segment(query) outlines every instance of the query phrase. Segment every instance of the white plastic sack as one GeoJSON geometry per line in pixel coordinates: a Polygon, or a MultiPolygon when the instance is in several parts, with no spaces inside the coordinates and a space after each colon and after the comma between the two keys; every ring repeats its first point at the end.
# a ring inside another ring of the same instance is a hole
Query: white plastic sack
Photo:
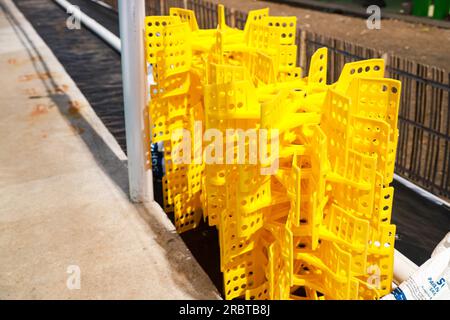
{"type": "Polygon", "coordinates": [[[433,251],[431,258],[427,261],[409,278],[401,284],[389,294],[383,297],[382,300],[450,300],[450,231],[433,251]]]}

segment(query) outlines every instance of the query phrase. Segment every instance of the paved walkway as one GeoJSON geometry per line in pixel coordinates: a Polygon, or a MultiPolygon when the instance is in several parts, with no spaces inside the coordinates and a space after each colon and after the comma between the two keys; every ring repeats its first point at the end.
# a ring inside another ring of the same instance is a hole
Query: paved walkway
{"type": "Polygon", "coordinates": [[[176,233],[173,226],[159,206],[153,204],[146,207],[132,204],[128,201],[126,158],[117,143],[101,122],[64,69],[34,30],[10,0],[0,0],[0,184],[0,299],[217,299],[219,295],[214,286],[176,233]],[[78,271],[80,271],[80,289],[76,289],[78,271]]]}

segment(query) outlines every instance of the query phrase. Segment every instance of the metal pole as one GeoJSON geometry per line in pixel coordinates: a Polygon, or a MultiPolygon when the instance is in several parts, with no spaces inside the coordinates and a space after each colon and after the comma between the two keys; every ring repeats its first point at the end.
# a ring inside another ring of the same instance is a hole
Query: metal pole
{"type": "Polygon", "coordinates": [[[147,69],[144,52],[145,18],[145,0],[119,0],[118,5],[120,29],[123,88],[125,120],[129,181],[129,190],[131,200],[135,202],[148,202],[153,201],[153,190],[150,151],[150,146],[147,137],[149,131],[146,108],[148,99],[147,96],[147,69]]]}

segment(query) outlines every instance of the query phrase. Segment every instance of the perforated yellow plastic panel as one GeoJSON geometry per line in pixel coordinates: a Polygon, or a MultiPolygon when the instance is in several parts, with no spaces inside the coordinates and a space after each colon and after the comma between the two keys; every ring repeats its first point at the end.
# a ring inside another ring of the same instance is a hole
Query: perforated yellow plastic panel
{"type": "Polygon", "coordinates": [[[199,29],[196,17],[194,11],[180,8],[170,8],[169,13],[170,16],[177,16],[180,18],[181,22],[186,22],[189,24],[191,31],[196,31],[199,29]]]}
{"type": "Polygon", "coordinates": [[[244,29],[240,30],[226,26],[224,6],[219,6],[216,29],[200,30],[194,11],[171,7],[169,16],[146,17],[146,60],[152,67],[155,84],[150,86],[151,100],[149,104],[150,128],[148,143],[162,143],[164,150],[164,170],[163,184],[164,210],[173,213],[177,231],[182,232],[196,228],[202,221],[218,229],[220,252],[220,266],[223,273],[225,298],[268,299],[377,299],[391,291],[395,229],[391,222],[393,192],[392,183],[398,135],[397,121],[401,86],[399,81],[384,78],[384,59],[376,59],[346,63],[337,82],[327,84],[328,51],[322,47],[313,54],[305,78],[297,62],[296,30],[296,17],[272,17],[267,9],[250,11],[244,29]]]}
{"type": "Polygon", "coordinates": [[[327,75],[327,48],[320,48],[315,52],[311,58],[310,68],[309,69],[308,84],[310,87],[310,89],[314,89],[317,86],[322,86],[322,87],[326,85],[327,75]]]}
{"type": "Polygon", "coordinates": [[[180,17],[172,16],[151,16],[146,18],[145,22],[146,24],[146,40],[147,61],[154,65],[158,63],[158,54],[163,50],[164,46],[164,32],[167,26],[181,23],[180,17]]]}
{"type": "Polygon", "coordinates": [[[364,77],[379,78],[383,78],[384,76],[385,63],[383,59],[373,59],[367,60],[354,62],[345,64],[338,80],[334,85],[337,91],[346,94],[351,82],[355,78],[364,77]]]}

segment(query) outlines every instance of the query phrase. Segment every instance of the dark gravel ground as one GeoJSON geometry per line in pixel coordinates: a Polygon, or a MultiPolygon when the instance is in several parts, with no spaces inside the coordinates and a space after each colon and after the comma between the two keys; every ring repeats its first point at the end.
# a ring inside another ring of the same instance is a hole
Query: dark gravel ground
{"type": "MultiPolygon", "coordinates": [[[[15,0],[16,4],[51,49],[84,94],[98,115],[117,140],[125,152],[126,150],[123,111],[123,103],[120,62],[120,57],[117,53],[84,27],[80,30],[67,30],[65,23],[67,16],[65,12],[53,2],[49,0],[15,0]]],[[[416,263],[421,264],[426,261],[437,244],[450,229],[450,210],[437,206],[422,198],[398,183],[394,183],[395,191],[393,214],[393,223],[397,225],[398,240],[395,247],[416,263]]],[[[218,235],[216,229],[203,225],[198,229],[183,233],[181,236],[193,254],[221,292],[222,282],[219,264],[218,235]]],[[[81,9],[116,34],[118,34],[118,19],[116,13],[85,0],[72,0],[73,4],[79,5],[81,9]]],[[[159,181],[155,181],[157,199],[162,200],[159,181]]]]}

